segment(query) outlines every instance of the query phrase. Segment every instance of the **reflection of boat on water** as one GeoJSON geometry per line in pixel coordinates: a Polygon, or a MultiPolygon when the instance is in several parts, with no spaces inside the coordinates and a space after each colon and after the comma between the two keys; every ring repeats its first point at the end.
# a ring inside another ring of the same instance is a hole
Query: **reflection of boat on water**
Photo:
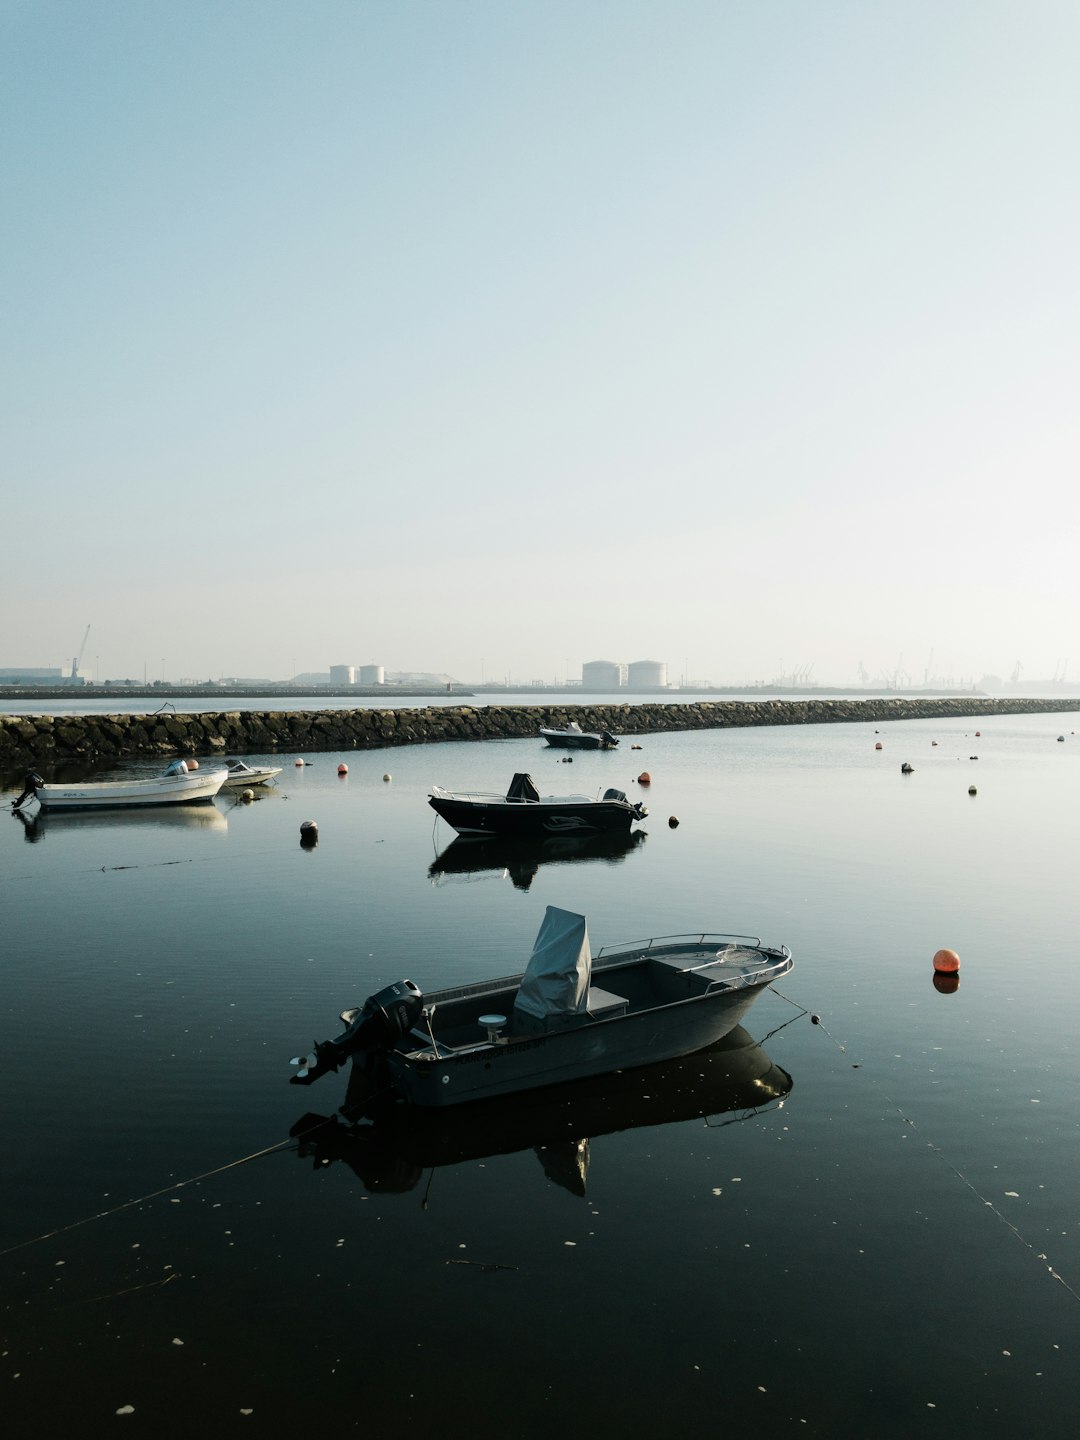
{"type": "Polygon", "coordinates": [[[627,833],[597,833],[585,835],[538,838],[457,838],[430,864],[428,874],[434,881],[451,876],[472,877],[500,872],[509,877],[516,888],[528,891],[541,865],[587,861],[602,861],[611,864],[619,863],[647,839],[647,832],[639,830],[627,833]]]}
{"type": "Polygon", "coordinates": [[[548,1179],[584,1196],[590,1139],[626,1130],[727,1115],[743,1120],[787,1096],[793,1081],[740,1026],[714,1044],[691,1055],[653,1065],[532,1091],[515,1097],[483,1100],[455,1109],[432,1111],[392,1103],[366,1112],[351,1092],[363,1083],[358,1070],[343,1111],[354,1123],[308,1113],[291,1128],[300,1139],[299,1156],[313,1161],[316,1169],[338,1160],[351,1168],[369,1191],[407,1192],[416,1186],[425,1170],[534,1148],[548,1179]]]}
{"type": "Polygon", "coordinates": [[[228,825],[227,816],[212,802],[207,804],[89,810],[39,810],[31,817],[21,810],[13,812],[24,826],[26,840],[33,842],[49,835],[93,831],[132,832],[158,828],[170,831],[226,832],[228,825]]]}

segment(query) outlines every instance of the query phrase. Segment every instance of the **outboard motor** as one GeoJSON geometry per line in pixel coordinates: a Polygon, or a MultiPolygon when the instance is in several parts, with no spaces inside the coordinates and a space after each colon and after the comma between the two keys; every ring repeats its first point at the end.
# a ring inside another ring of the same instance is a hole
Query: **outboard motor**
{"type": "Polygon", "coordinates": [[[627,797],[625,792],[614,788],[609,788],[604,792],[603,801],[610,801],[627,802],[627,797]]]}
{"type": "Polygon", "coordinates": [[[424,1007],[421,989],[412,980],[402,980],[387,987],[367,999],[362,1007],[344,1011],[340,1017],[347,1027],[342,1034],[331,1040],[316,1043],[313,1054],[294,1058],[293,1062],[298,1068],[292,1079],[294,1083],[310,1083],[331,1069],[336,1070],[350,1055],[364,1051],[371,1052],[390,1049],[420,1020],[424,1007]]]}
{"type": "Polygon", "coordinates": [[[12,804],[12,809],[17,811],[28,800],[34,796],[38,787],[45,783],[42,777],[31,769],[25,774],[23,784],[23,791],[12,804]]]}
{"type": "Polygon", "coordinates": [[[618,744],[618,739],[609,731],[605,730],[602,734],[601,738],[605,748],[615,748],[618,744]]]}

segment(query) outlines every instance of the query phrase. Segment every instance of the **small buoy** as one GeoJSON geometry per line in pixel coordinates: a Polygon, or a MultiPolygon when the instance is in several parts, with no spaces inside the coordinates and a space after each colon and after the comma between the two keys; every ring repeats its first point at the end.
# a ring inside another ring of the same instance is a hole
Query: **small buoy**
{"type": "Polygon", "coordinates": [[[384,782],[389,782],[393,779],[390,773],[385,773],[382,778],[384,782]]]}
{"type": "Polygon", "coordinates": [[[197,770],[199,767],[199,761],[189,756],[186,760],[187,767],[189,771],[197,770]]]}
{"type": "Polygon", "coordinates": [[[974,732],[976,738],[980,738],[981,736],[981,731],[977,730],[974,732]]]}
{"type": "Polygon", "coordinates": [[[812,1024],[817,1025],[821,1025],[821,1020],[819,1015],[815,1014],[811,1014],[810,1019],[812,1024]]]}
{"type": "Polygon", "coordinates": [[[949,973],[935,972],[932,978],[934,987],[938,992],[946,994],[955,993],[958,988],[960,978],[957,972],[949,973]]]}
{"type": "Polygon", "coordinates": [[[669,827],[673,829],[678,827],[680,823],[679,818],[675,815],[670,815],[668,822],[669,827]]]}
{"type": "Polygon", "coordinates": [[[314,848],[318,843],[318,824],[313,820],[308,820],[301,823],[300,830],[300,843],[302,848],[314,848]]]}
{"type": "Polygon", "coordinates": [[[241,798],[245,803],[251,803],[254,799],[254,791],[249,788],[242,791],[241,798]]]}
{"type": "Polygon", "coordinates": [[[960,967],[960,957],[954,949],[943,948],[938,950],[933,957],[933,967],[936,972],[952,974],[958,971],[960,967]]]}
{"type": "Polygon", "coordinates": [[[348,774],[348,766],[343,762],[337,766],[337,772],[340,777],[348,774]]]}
{"type": "Polygon", "coordinates": [[[914,773],[914,768],[907,762],[903,762],[900,768],[902,773],[907,774],[914,773]]]}
{"type": "Polygon", "coordinates": [[[938,741],[934,740],[930,742],[932,746],[935,747],[938,745],[938,741]]]}
{"type": "Polygon", "coordinates": [[[1064,735],[1059,735],[1058,740],[1060,742],[1064,742],[1064,738],[1065,739],[1064,735]]]}
{"type": "Polygon", "coordinates": [[[880,741],[875,743],[875,751],[880,751],[884,748],[880,741]]]}
{"type": "Polygon", "coordinates": [[[971,785],[968,789],[968,794],[973,796],[977,794],[977,790],[975,786],[971,785]]]}
{"type": "Polygon", "coordinates": [[[651,783],[651,774],[647,771],[642,771],[637,778],[639,784],[647,785],[651,783]]]}
{"type": "Polygon", "coordinates": [[[633,744],[630,748],[635,751],[641,750],[642,746],[639,744],[633,744]]]}
{"type": "Polygon", "coordinates": [[[304,767],[305,761],[301,758],[297,758],[295,761],[295,767],[304,767]]]}

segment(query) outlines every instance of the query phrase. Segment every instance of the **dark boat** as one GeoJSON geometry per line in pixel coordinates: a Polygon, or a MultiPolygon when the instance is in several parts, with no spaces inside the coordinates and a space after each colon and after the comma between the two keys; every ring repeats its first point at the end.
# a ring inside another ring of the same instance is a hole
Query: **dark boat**
{"type": "Polygon", "coordinates": [[[631,1129],[731,1115],[723,1124],[747,1118],[784,1099],[793,1087],[791,1078],[741,1026],[717,1042],[691,1055],[602,1077],[535,1089],[524,1096],[483,1100],[449,1111],[432,1111],[353,1095],[353,1086],[340,1113],[346,1121],[309,1112],[294,1124],[290,1133],[299,1140],[298,1155],[320,1169],[337,1161],[350,1167],[369,1191],[403,1193],[415,1188],[426,1170],[534,1149],[547,1178],[576,1194],[584,1196],[590,1139],[631,1129]]]}
{"type": "Polygon", "coordinates": [[[582,834],[593,832],[628,832],[633,822],[645,820],[648,812],[640,802],[630,802],[623,791],[608,788],[601,796],[574,795],[542,797],[529,774],[516,773],[505,796],[467,792],[454,792],[432,786],[428,804],[461,835],[531,837],[582,834]]]}
{"type": "Polygon", "coordinates": [[[740,1024],[756,997],[793,967],[788,947],[766,948],[758,939],[710,934],[659,937],[591,955],[585,917],[549,905],[524,974],[434,991],[426,997],[412,980],[401,980],[368,998],[365,1004],[342,1012],[343,1033],[295,1059],[294,1083],[308,1084],[349,1060],[377,1085],[423,1107],[455,1105],[657,1062],[694,1052],[718,1040],[740,1024]]]}
{"type": "Polygon", "coordinates": [[[564,727],[540,727],[539,734],[549,745],[558,748],[583,749],[615,749],[618,745],[618,739],[610,731],[594,732],[586,732],[575,722],[571,721],[564,727]]]}
{"type": "Polygon", "coordinates": [[[428,874],[436,883],[448,877],[476,877],[500,873],[509,877],[516,888],[527,892],[542,865],[587,862],[620,863],[647,839],[647,832],[637,829],[627,833],[609,832],[517,838],[497,838],[458,837],[430,863],[428,874]]]}

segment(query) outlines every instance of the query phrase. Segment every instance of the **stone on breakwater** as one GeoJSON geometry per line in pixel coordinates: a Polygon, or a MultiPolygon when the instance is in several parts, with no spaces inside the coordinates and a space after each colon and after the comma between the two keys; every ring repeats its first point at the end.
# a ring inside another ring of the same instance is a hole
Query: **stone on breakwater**
{"type": "Polygon", "coordinates": [[[574,718],[584,729],[626,735],[739,726],[836,723],[878,723],[907,719],[959,718],[1001,714],[1072,712],[1080,710],[1080,698],[1035,699],[974,697],[924,698],[707,701],[667,704],[568,706],[449,706],[372,710],[212,712],[168,715],[0,716],[0,765],[48,764],[52,760],[217,752],[256,753],[278,749],[316,751],[381,748],[408,743],[536,737],[541,725],[561,725],[574,718]]]}

